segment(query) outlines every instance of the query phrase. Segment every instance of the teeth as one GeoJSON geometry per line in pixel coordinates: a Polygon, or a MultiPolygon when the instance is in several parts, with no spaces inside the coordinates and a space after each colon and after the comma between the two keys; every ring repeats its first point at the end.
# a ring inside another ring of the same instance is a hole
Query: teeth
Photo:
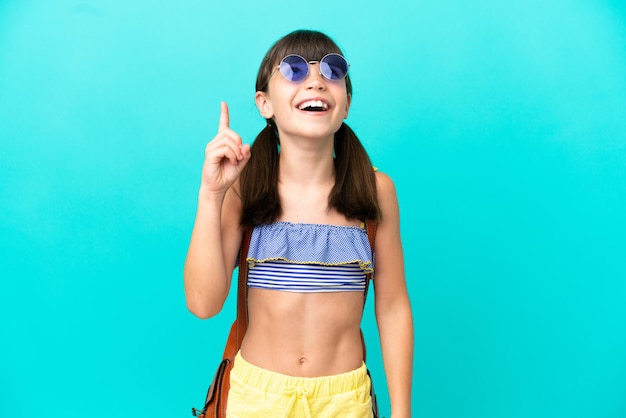
{"type": "Polygon", "coordinates": [[[328,109],[328,105],[320,100],[310,100],[301,104],[299,107],[300,111],[310,107],[322,108],[322,109],[326,110],[328,109]]]}

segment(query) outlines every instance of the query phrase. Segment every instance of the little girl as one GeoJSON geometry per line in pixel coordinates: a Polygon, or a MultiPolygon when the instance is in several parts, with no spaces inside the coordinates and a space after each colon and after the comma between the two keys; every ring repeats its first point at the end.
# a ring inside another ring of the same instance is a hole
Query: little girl
{"type": "Polygon", "coordinates": [[[231,129],[227,104],[222,102],[218,133],[206,147],[196,218],[185,265],[185,292],[189,310],[202,319],[219,313],[227,296],[245,228],[253,229],[249,252],[248,299],[249,325],[231,374],[227,413],[231,417],[371,417],[370,381],[365,367],[360,328],[366,284],[369,274],[373,279],[375,308],[393,417],[410,417],[413,344],[412,316],[406,285],[399,225],[399,210],[394,185],[389,176],[374,170],[366,152],[353,131],[345,123],[353,95],[348,64],[337,45],[327,36],[317,31],[299,30],[287,35],[274,44],[263,59],[257,76],[255,102],[267,124],[250,147],[231,129]],[[370,249],[365,222],[377,223],[374,253],[370,249]]]}

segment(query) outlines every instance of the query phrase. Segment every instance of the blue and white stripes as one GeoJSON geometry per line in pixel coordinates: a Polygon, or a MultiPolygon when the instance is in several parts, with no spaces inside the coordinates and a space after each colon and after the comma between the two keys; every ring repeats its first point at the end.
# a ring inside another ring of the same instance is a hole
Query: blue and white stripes
{"type": "Polygon", "coordinates": [[[366,276],[358,264],[351,264],[332,266],[309,264],[295,264],[282,261],[270,261],[257,264],[249,270],[248,281],[248,287],[298,292],[313,292],[364,291],[366,276]]]}
{"type": "Polygon", "coordinates": [[[299,292],[363,291],[365,287],[366,274],[373,272],[372,256],[366,231],[360,227],[309,224],[297,224],[285,222],[257,226],[253,231],[247,259],[249,266],[248,283],[250,287],[299,292]]]}

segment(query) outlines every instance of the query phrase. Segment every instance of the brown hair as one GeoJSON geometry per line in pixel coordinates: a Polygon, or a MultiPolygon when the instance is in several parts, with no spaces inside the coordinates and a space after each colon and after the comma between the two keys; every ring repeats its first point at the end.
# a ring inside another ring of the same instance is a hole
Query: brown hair
{"type": "MultiPolygon", "coordinates": [[[[353,131],[344,122],[334,136],[335,160],[335,183],[328,197],[328,208],[334,208],[349,219],[377,220],[381,217],[377,198],[375,174],[367,152],[353,131]]],[[[266,127],[258,134],[251,148],[252,157],[240,176],[242,206],[241,225],[254,226],[276,221],[280,216],[282,211],[278,188],[279,140],[276,128],[272,119],[268,119],[266,127]]],[[[328,53],[342,53],[338,46],[326,35],[320,32],[307,30],[298,30],[287,35],[275,43],[262,60],[256,80],[256,91],[266,91],[272,71],[283,57],[290,54],[298,54],[308,60],[318,60],[328,53]]],[[[347,94],[352,95],[352,85],[349,75],[345,78],[347,94]]]]}

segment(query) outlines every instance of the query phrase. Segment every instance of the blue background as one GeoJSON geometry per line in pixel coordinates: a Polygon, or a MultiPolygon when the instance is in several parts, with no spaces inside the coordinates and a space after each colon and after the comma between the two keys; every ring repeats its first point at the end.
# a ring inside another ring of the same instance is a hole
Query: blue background
{"type": "MultiPolygon", "coordinates": [[[[276,39],[296,28],[320,29],[334,37],[347,53],[355,90],[349,122],[362,139],[378,168],[394,177],[400,198],[408,283],[415,316],[414,416],[431,418],[626,417],[626,6],[619,0],[434,1],[284,2],[228,1],[0,1],[0,417],[187,417],[191,406],[200,406],[219,358],[234,311],[233,297],[218,317],[201,322],[185,310],[181,271],[194,217],[205,143],[216,133],[220,100],[229,101],[232,127],[249,143],[264,124],[253,102],[255,76],[261,58],[276,39]]],[[[370,297],[364,321],[369,357],[383,412],[388,416],[389,407],[370,297]]]]}

